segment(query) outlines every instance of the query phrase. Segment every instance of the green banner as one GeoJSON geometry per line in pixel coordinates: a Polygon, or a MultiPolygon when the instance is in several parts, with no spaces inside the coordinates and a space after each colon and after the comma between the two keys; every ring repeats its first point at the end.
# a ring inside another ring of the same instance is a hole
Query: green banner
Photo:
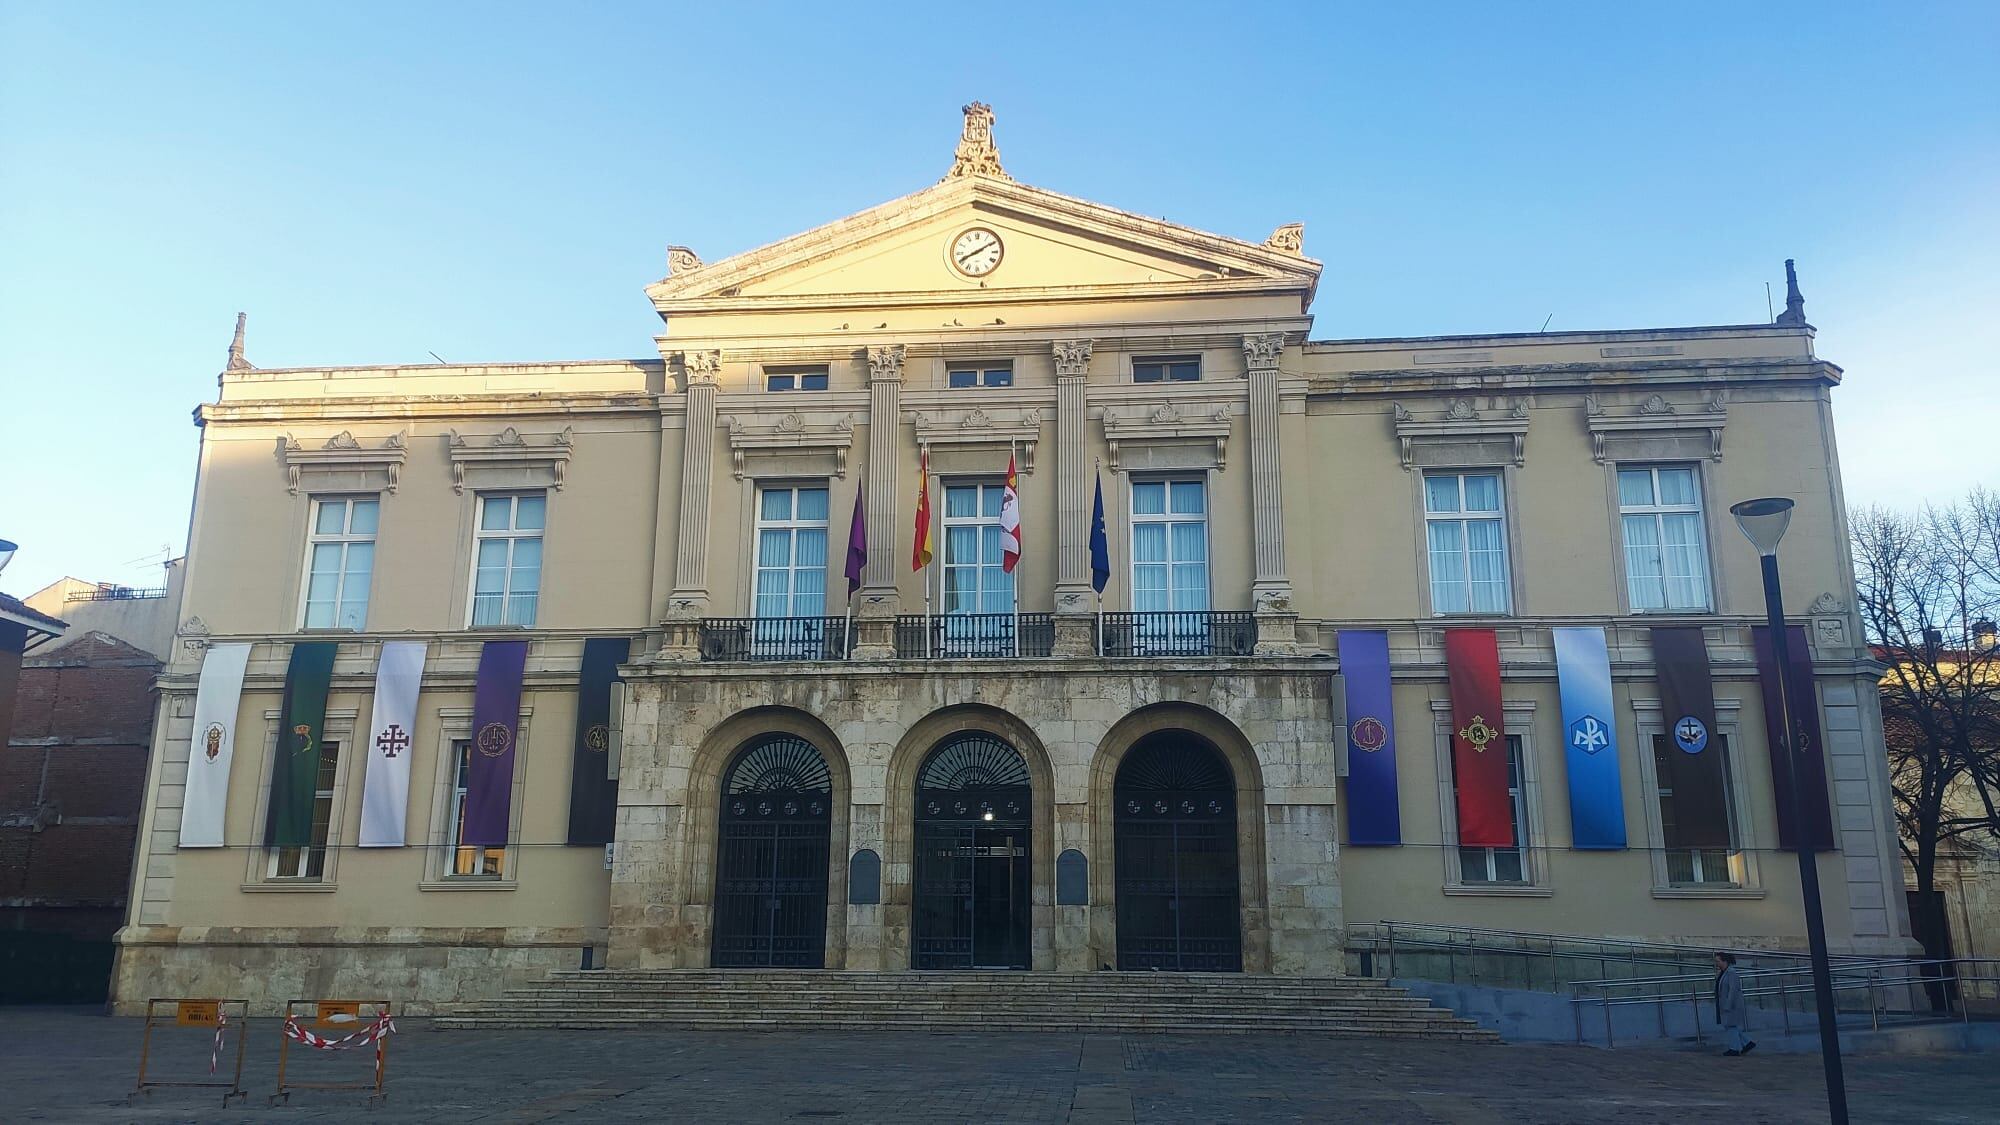
{"type": "Polygon", "coordinates": [[[275,753],[266,841],[272,847],[309,847],[313,845],[313,814],[322,753],[327,698],[334,659],[338,649],[338,642],[306,642],[294,644],[287,671],[275,753]]]}

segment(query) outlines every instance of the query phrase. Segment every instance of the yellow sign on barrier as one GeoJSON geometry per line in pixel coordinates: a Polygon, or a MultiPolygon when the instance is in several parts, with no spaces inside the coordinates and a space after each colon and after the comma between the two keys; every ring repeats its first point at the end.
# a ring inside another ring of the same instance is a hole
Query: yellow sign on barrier
{"type": "Polygon", "coordinates": [[[176,1025],[181,1026],[213,1027],[217,1024],[220,1012],[218,1000],[179,1000],[176,1006],[176,1025]]]}
{"type": "Polygon", "coordinates": [[[361,1001],[318,1001],[316,1005],[316,1026],[327,1028],[342,1028],[355,1029],[360,1021],[361,1001]]]}

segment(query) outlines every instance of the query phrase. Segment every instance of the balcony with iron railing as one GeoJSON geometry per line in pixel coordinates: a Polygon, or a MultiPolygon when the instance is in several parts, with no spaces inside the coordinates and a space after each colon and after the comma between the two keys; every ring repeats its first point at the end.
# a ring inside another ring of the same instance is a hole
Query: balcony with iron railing
{"type": "MultiPolygon", "coordinates": [[[[1254,614],[1246,611],[1106,612],[1095,617],[1092,630],[1094,654],[1107,658],[1218,657],[1250,656],[1255,650],[1257,632],[1254,614]]],[[[1055,615],[1047,613],[954,614],[900,615],[893,620],[893,657],[902,660],[1046,658],[1053,654],[1056,635],[1055,615]]],[[[748,617],[744,618],[703,618],[699,625],[700,659],[705,662],[838,661],[852,659],[856,625],[843,617],[748,617]]]]}

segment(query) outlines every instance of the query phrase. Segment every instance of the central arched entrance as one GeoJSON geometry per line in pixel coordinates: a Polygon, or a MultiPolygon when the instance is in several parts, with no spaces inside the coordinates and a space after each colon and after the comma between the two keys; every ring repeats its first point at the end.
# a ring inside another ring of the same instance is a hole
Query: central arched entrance
{"type": "Polygon", "coordinates": [[[1031,906],[1030,859],[1031,787],[1027,765],[1015,747],[986,732],[964,732],[942,742],[925,757],[917,777],[912,965],[918,969],[1025,968],[1029,967],[1031,906]]]}
{"type": "Polygon", "coordinates": [[[810,741],[785,733],[758,738],[740,751],[724,776],[720,809],[712,959],[714,967],[769,967],[818,968],[824,966],[832,795],[831,775],[824,756],[810,741]]]}
{"type": "Polygon", "coordinates": [[[1242,962],[1235,785],[1226,759],[1207,741],[1186,731],[1168,730],[1146,735],[1122,758],[1114,784],[1115,884],[1117,952],[1119,970],[1241,971],[1242,962]]]}

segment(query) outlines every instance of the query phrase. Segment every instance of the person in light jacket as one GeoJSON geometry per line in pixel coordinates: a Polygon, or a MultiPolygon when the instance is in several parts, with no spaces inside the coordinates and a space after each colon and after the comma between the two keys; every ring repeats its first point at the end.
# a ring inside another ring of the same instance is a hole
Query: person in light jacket
{"type": "Polygon", "coordinates": [[[1718,970],[1714,986],[1714,993],[1717,1023],[1724,1027],[1727,1046],[1724,1056],[1735,1057],[1747,1054],[1757,1046],[1754,1041],[1747,1039],[1744,1030],[1746,1011],[1743,982],[1734,954],[1718,950],[1714,955],[1718,970]]]}

